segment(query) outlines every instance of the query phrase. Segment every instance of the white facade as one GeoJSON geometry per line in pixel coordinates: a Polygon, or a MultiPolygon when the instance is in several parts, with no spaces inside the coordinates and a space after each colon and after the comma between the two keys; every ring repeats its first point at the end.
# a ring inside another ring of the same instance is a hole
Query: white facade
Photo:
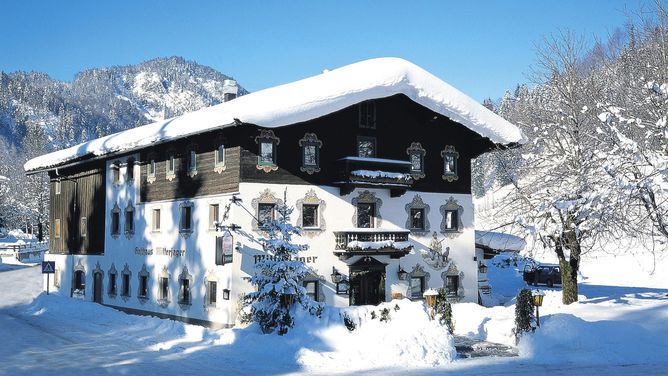
{"type": "Polygon", "coordinates": [[[290,220],[299,226],[300,202],[317,199],[319,204],[319,230],[310,230],[295,241],[308,244],[309,249],[300,255],[317,277],[319,301],[338,306],[349,305],[349,294],[338,294],[330,276],[333,267],[348,278],[348,266],[362,257],[357,255],[344,260],[334,255],[336,241],[334,232],[356,230],[354,199],[363,196],[377,200],[376,228],[363,230],[380,232],[406,229],[408,217],[407,205],[418,197],[426,207],[427,230],[419,234],[411,233],[409,240],[414,249],[402,258],[392,258],[387,255],[371,255],[374,259],[385,264],[385,300],[410,295],[411,277],[399,281],[398,272],[400,268],[421,278],[424,283],[421,289],[445,287],[447,275],[456,275],[459,283],[454,301],[478,302],[478,264],[475,259],[473,207],[471,195],[409,191],[399,197],[390,197],[390,190],[358,188],[346,196],[339,196],[339,188],[304,185],[291,185],[240,183],[236,196],[242,199],[242,206],[230,204],[232,194],[145,203],[140,202],[139,165],[134,165],[134,180],[127,181],[127,159],[139,160],[137,155],[107,161],[107,174],[105,246],[104,255],[48,255],[46,259],[56,261],[56,275],[51,284],[63,294],[71,294],[87,300],[95,300],[94,273],[101,273],[101,298],[101,303],[141,313],[153,313],[164,316],[200,320],[226,326],[234,325],[239,306],[239,296],[254,289],[247,281],[253,272],[254,265],[264,253],[254,238],[261,236],[252,216],[244,208],[257,215],[256,203],[287,199],[287,204],[295,209],[290,220]],[[210,226],[209,206],[213,204],[219,204],[219,218],[223,225],[239,224],[241,229],[232,233],[236,245],[231,265],[215,265],[215,238],[221,234],[210,226]],[[442,231],[443,214],[440,207],[455,204],[459,207],[460,229],[453,232],[442,231]],[[192,232],[179,231],[182,205],[192,205],[192,232]],[[431,253],[434,231],[442,247],[441,255],[448,252],[447,262],[431,253]],[[85,288],[82,294],[75,290],[75,270],[83,270],[85,277],[85,288]],[[208,281],[216,282],[216,305],[208,304],[208,281]],[[188,279],[191,295],[187,302],[180,302],[183,279],[188,279]],[[112,235],[112,211],[119,211],[119,234],[112,235]],[[140,279],[142,275],[147,277],[147,295],[140,298],[140,279]],[[126,232],[128,207],[134,223],[133,232],[126,232]],[[153,215],[155,209],[160,209],[160,228],[155,230],[153,215]],[[168,278],[168,295],[164,297],[159,278],[168,278]],[[113,162],[120,165],[120,180],[114,183],[113,162]],[[111,274],[115,274],[116,288],[114,293],[110,290],[111,274]],[[129,288],[125,292],[123,274],[128,274],[129,288]],[[228,219],[221,218],[229,206],[228,219]]]}

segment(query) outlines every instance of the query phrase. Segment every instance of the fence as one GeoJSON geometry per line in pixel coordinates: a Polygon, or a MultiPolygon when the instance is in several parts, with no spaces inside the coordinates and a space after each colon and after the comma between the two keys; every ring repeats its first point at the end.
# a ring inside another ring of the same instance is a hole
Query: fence
{"type": "Polygon", "coordinates": [[[43,259],[43,255],[48,249],[48,241],[44,241],[40,242],[33,242],[24,244],[8,245],[0,246],[0,259],[7,257],[11,257],[22,262],[26,260],[43,259]]]}

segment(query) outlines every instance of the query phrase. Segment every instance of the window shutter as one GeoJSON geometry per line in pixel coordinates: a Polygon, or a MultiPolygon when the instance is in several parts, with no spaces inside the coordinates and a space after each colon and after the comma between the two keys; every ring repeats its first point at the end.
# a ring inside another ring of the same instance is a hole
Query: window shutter
{"type": "Polygon", "coordinates": [[[216,237],[215,252],[215,261],[216,265],[223,265],[223,237],[218,236],[220,237],[216,237]]]}

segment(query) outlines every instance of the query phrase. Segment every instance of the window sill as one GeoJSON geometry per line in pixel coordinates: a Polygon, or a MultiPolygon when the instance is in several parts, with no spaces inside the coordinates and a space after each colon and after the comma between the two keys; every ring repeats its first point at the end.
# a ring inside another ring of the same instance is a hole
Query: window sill
{"type": "Polygon", "coordinates": [[[176,178],[176,174],[174,173],[167,173],[166,176],[166,180],[171,181],[172,181],[176,178]]]}
{"type": "Polygon", "coordinates": [[[257,170],[261,170],[267,173],[272,171],[276,171],[278,168],[278,167],[275,163],[269,164],[258,163],[256,166],[257,170]]]}
{"type": "Polygon", "coordinates": [[[224,164],[216,164],[214,167],[214,172],[219,173],[221,173],[226,170],[226,165],[224,164]]]}

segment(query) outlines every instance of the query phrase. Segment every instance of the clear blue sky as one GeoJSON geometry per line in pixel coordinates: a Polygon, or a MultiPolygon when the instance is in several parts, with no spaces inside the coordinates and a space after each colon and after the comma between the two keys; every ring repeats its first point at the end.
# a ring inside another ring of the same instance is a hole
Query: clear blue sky
{"type": "Polygon", "coordinates": [[[0,5],[0,71],[32,70],[42,71],[57,79],[71,81],[76,73],[86,68],[132,64],[157,57],[177,55],[212,67],[237,79],[242,86],[254,91],[317,74],[326,68],[330,69],[368,58],[396,55],[414,62],[478,100],[501,97],[505,89],[513,89],[517,83],[527,82],[526,74],[534,60],[534,44],[544,36],[562,29],[569,29],[591,37],[603,38],[626,23],[625,9],[635,11],[648,0],[533,0],[381,1],[349,0],[247,1],[53,1],[7,0],[0,5]]]}

